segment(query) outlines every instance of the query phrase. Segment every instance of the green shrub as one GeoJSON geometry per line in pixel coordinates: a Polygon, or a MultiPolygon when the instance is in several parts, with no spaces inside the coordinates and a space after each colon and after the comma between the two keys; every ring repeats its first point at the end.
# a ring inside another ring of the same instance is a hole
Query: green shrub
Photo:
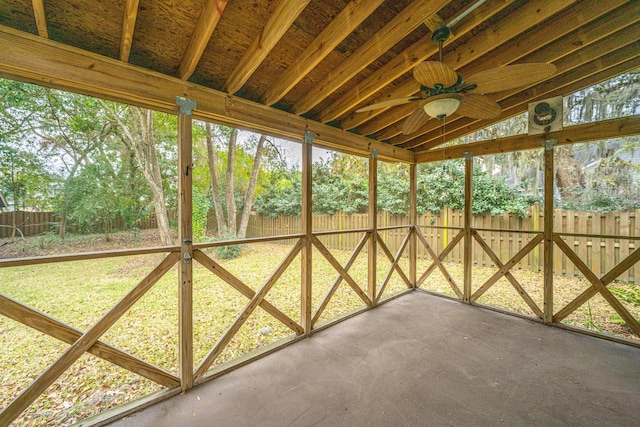
{"type": "MultiPolygon", "coordinates": [[[[214,248],[215,258],[228,260],[229,259],[234,259],[238,257],[242,249],[243,245],[241,244],[233,244],[235,245],[218,246],[214,248]]],[[[225,231],[220,233],[216,241],[223,241],[236,240],[237,236],[230,232],[225,231]]]]}

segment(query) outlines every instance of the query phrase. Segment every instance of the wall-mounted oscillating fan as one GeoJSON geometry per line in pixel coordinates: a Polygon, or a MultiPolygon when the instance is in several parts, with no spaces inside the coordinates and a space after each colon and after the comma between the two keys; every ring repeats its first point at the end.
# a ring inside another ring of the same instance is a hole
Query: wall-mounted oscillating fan
{"type": "Polygon", "coordinates": [[[413,76],[420,85],[420,96],[391,99],[360,108],[355,112],[362,112],[414,102],[418,102],[418,108],[403,123],[403,134],[412,134],[426,124],[431,117],[442,119],[456,112],[460,115],[476,119],[488,119],[498,117],[502,110],[498,103],[484,95],[532,84],[549,78],[557,72],[555,65],[546,63],[529,63],[506,66],[483,71],[464,79],[452,68],[442,62],[442,45],[449,38],[450,32],[448,26],[442,26],[433,31],[432,40],[439,45],[440,61],[427,61],[417,64],[413,70],[413,76]]]}
{"type": "Polygon", "coordinates": [[[528,134],[530,135],[541,134],[554,131],[562,130],[563,126],[563,96],[558,96],[556,97],[547,99],[540,101],[529,103],[528,110],[528,134]]]}

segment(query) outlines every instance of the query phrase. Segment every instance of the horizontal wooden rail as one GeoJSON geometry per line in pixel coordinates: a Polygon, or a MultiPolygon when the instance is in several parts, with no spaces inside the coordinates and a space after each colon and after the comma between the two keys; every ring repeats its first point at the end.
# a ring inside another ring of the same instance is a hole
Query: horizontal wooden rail
{"type": "Polygon", "coordinates": [[[554,232],[554,235],[562,236],[575,237],[588,237],[600,239],[610,239],[633,240],[640,240],[640,236],[636,236],[614,235],[590,234],[584,233],[578,233],[558,232],[554,232]]]}
{"type": "Polygon", "coordinates": [[[12,258],[4,260],[0,260],[0,268],[53,263],[75,261],[97,259],[115,257],[142,255],[158,253],[164,253],[179,252],[180,246],[162,246],[164,247],[142,248],[138,248],[118,250],[59,255],[21,258],[12,258]]]}
{"type": "Polygon", "coordinates": [[[361,233],[365,232],[369,233],[373,230],[369,228],[362,228],[358,229],[338,230],[321,231],[317,232],[313,232],[312,235],[317,236],[339,235],[340,234],[361,233]]]}
{"type": "Polygon", "coordinates": [[[413,225],[406,224],[406,225],[387,226],[385,227],[377,227],[377,231],[394,230],[396,229],[413,228],[413,225]]]}
{"type": "Polygon", "coordinates": [[[434,229],[444,229],[459,230],[463,230],[464,228],[465,227],[451,226],[443,226],[423,225],[419,224],[416,226],[420,227],[434,229]]]}
{"type": "Polygon", "coordinates": [[[264,243],[274,241],[288,240],[299,239],[305,235],[303,234],[293,234],[289,235],[284,235],[261,237],[241,239],[229,240],[194,244],[193,247],[195,249],[204,249],[208,248],[247,244],[258,243],[264,243]]]}
{"type": "Polygon", "coordinates": [[[488,228],[477,228],[471,227],[471,230],[486,232],[506,232],[510,233],[531,234],[538,234],[544,230],[524,230],[510,229],[488,228]]]}

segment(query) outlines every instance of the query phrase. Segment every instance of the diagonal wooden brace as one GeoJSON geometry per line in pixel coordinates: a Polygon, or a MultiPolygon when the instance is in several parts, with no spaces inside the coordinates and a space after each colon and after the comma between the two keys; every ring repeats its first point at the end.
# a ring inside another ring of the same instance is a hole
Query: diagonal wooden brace
{"type": "MultiPolygon", "coordinates": [[[[427,241],[425,237],[419,229],[416,229],[420,240],[425,247],[430,256],[432,257],[433,261],[439,269],[458,297],[459,299],[463,299],[463,294],[455,281],[448,272],[435,252],[431,247],[427,241]]],[[[460,234],[462,237],[464,234],[464,230],[460,234]]]]}

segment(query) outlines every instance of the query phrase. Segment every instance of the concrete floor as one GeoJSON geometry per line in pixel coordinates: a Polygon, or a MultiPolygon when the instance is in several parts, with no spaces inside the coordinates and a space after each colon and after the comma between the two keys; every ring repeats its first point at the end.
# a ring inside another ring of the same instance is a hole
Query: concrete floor
{"type": "Polygon", "coordinates": [[[310,426],[458,426],[469,425],[550,426],[591,425],[640,426],[640,349],[605,341],[420,293],[414,292],[339,324],[179,396],[163,401],[112,426],[310,426]]]}

